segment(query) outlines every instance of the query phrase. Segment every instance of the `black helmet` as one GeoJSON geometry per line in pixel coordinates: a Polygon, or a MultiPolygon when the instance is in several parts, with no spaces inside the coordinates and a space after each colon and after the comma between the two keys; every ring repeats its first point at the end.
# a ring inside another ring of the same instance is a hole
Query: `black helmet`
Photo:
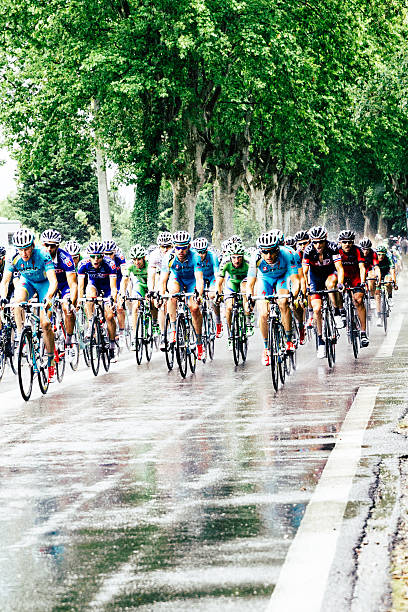
{"type": "Polygon", "coordinates": [[[368,249],[372,247],[372,242],[369,238],[365,237],[360,241],[359,246],[363,249],[368,249]]]}
{"type": "Polygon", "coordinates": [[[351,230],[343,230],[339,233],[338,238],[338,240],[339,242],[344,241],[354,241],[355,237],[355,232],[351,230]]]}

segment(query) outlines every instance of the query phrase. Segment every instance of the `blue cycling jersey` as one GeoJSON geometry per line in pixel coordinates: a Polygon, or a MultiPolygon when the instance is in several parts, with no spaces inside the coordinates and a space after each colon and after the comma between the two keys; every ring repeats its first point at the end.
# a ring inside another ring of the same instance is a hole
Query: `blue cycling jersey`
{"type": "Polygon", "coordinates": [[[188,285],[195,281],[195,272],[200,271],[199,265],[201,260],[198,254],[194,250],[190,249],[186,258],[183,262],[179,260],[176,253],[174,252],[167,253],[163,258],[161,271],[165,273],[170,271],[172,278],[173,278],[183,285],[188,285]]]}
{"type": "Polygon", "coordinates": [[[58,284],[58,288],[61,292],[61,290],[68,286],[66,273],[73,272],[75,273],[75,265],[71,255],[67,252],[58,247],[56,257],[53,261],[57,278],[58,284]]]}
{"type": "Polygon", "coordinates": [[[13,273],[19,273],[22,278],[34,283],[42,282],[47,279],[47,271],[54,270],[54,265],[49,253],[41,248],[35,247],[29,260],[28,261],[24,261],[18,252],[7,262],[7,270],[13,273]]]}
{"type": "Polygon", "coordinates": [[[215,277],[218,273],[219,268],[219,264],[218,257],[213,253],[208,250],[205,257],[202,261],[200,256],[198,254],[199,260],[198,269],[202,271],[203,275],[204,281],[211,283],[215,280],[215,277]]]}
{"type": "Polygon", "coordinates": [[[251,259],[248,274],[248,278],[264,278],[271,281],[294,274],[297,274],[298,270],[301,266],[299,257],[295,257],[296,253],[291,248],[291,251],[285,247],[280,247],[277,259],[272,265],[263,260],[262,253],[255,253],[251,259]]]}
{"type": "Polygon", "coordinates": [[[91,258],[86,258],[79,262],[78,269],[78,275],[86,275],[88,278],[88,282],[97,289],[99,294],[103,290],[105,297],[109,297],[111,292],[110,283],[110,277],[116,277],[117,275],[116,267],[114,261],[107,257],[104,257],[99,268],[94,268],[91,258]]]}
{"type": "Polygon", "coordinates": [[[121,281],[123,277],[121,266],[126,264],[126,261],[124,256],[123,255],[115,254],[113,260],[112,260],[114,263],[116,268],[117,276],[117,287],[118,291],[120,289],[121,281]]]}

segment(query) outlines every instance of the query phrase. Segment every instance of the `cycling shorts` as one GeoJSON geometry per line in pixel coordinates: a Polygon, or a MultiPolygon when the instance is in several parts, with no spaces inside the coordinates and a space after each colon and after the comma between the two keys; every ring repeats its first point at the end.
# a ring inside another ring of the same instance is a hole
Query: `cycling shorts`
{"type": "Polygon", "coordinates": [[[344,278],[344,284],[349,287],[353,288],[358,286],[361,285],[361,278],[359,273],[358,275],[348,276],[344,278]]]}
{"type": "Polygon", "coordinates": [[[241,280],[234,280],[229,277],[226,283],[224,292],[225,294],[229,294],[235,292],[240,292],[241,288],[241,284],[247,281],[247,277],[241,280]]]}
{"type": "Polygon", "coordinates": [[[66,283],[61,287],[59,287],[59,291],[61,299],[65,298],[66,297],[70,297],[70,289],[68,283],[66,283]]]}
{"type": "Polygon", "coordinates": [[[134,282],[132,286],[132,297],[135,298],[137,297],[144,298],[148,289],[147,285],[143,283],[139,282],[134,282]]]}
{"type": "Polygon", "coordinates": [[[257,296],[260,297],[268,295],[272,295],[276,293],[281,289],[289,291],[290,279],[290,275],[274,279],[270,279],[258,277],[257,282],[257,296]]]}
{"type": "Polygon", "coordinates": [[[95,288],[97,292],[97,296],[101,296],[103,291],[103,297],[107,298],[111,296],[111,289],[110,285],[101,287],[94,284],[89,278],[89,285],[95,288]]]}
{"type": "Polygon", "coordinates": [[[327,279],[334,274],[337,278],[337,272],[332,272],[326,277],[319,276],[317,275],[313,275],[309,269],[310,287],[310,295],[311,299],[321,299],[321,296],[317,295],[313,295],[318,291],[323,291],[327,289],[326,284],[327,279]]]}
{"type": "Polygon", "coordinates": [[[171,279],[174,283],[174,281],[178,283],[180,287],[180,291],[183,291],[187,293],[194,293],[194,292],[196,288],[196,280],[191,281],[187,283],[182,283],[184,282],[175,277],[171,277],[171,279]]]}
{"type": "Polygon", "coordinates": [[[35,293],[39,294],[38,295],[38,301],[41,302],[43,301],[47,294],[49,289],[49,283],[48,279],[40,282],[34,282],[24,278],[25,277],[21,277],[21,286],[27,290],[28,296],[28,300],[32,299],[35,293]]]}

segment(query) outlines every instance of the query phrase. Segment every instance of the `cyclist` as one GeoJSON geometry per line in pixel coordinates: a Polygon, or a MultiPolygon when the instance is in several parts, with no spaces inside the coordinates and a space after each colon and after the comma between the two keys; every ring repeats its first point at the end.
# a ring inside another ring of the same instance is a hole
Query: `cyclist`
{"type": "MultiPolygon", "coordinates": [[[[311,300],[318,337],[318,342],[317,357],[321,359],[325,357],[325,347],[322,335],[322,315],[321,311],[322,303],[321,296],[315,292],[327,289],[342,288],[344,280],[344,269],[341,260],[341,256],[337,244],[327,240],[327,231],[325,227],[321,226],[315,226],[310,229],[309,234],[311,242],[305,249],[302,262],[304,275],[307,282],[311,300]]],[[[330,295],[336,309],[336,313],[340,312],[345,325],[345,320],[346,314],[344,309],[338,310],[342,305],[340,297],[337,293],[330,295]]]]}
{"type": "Polygon", "coordinates": [[[67,337],[65,341],[67,360],[71,359],[72,340],[75,324],[75,314],[73,309],[68,306],[67,300],[70,298],[73,306],[77,306],[78,291],[77,278],[74,261],[69,253],[59,247],[62,239],[60,232],[54,229],[46,229],[41,236],[41,241],[44,248],[50,255],[53,261],[56,273],[58,284],[58,291],[63,302],[62,307],[64,315],[64,320],[67,337]]]}
{"type": "MultiPolygon", "coordinates": [[[[216,283],[216,301],[219,302],[223,289],[225,281],[226,287],[224,293],[227,298],[229,293],[238,292],[246,293],[247,279],[249,267],[249,263],[244,256],[245,249],[241,242],[232,241],[229,245],[224,257],[223,261],[220,267],[216,283]]],[[[228,348],[232,350],[231,324],[233,303],[230,299],[225,299],[225,314],[228,331],[228,348]]],[[[247,326],[252,331],[253,325],[246,297],[244,295],[243,305],[247,320],[247,326]]]]}
{"type": "Polygon", "coordinates": [[[296,240],[294,236],[286,236],[284,240],[284,245],[291,248],[296,249],[296,240]]]}
{"type": "Polygon", "coordinates": [[[310,295],[307,295],[307,280],[304,274],[303,267],[303,262],[304,252],[306,248],[310,243],[310,238],[308,232],[303,230],[301,230],[296,233],[294,237],[296,245],[296,251],[299,257],[302,264],[302,272],[303,273],[299,274],[300,278],[300,289],[303,295],[303,299],[299,299],[299,305],[303,308],[304,314],[304,320],[306,317],[306,304],[308,307],[308,316],[307,327],[313,327],[313,310],[310,299],[310,295]]]}
{"type": "MultiPolygon", "coordinates": [[[[392,305],[392,282],[396,290],[398,289],[396,280],[395,265],[385,246],[378,246],[377,251],[378,263],[375,268],[378,285],[382,282],[387,283],[386,288],[390,305],[392,305]]],[[[376,288],[375,294],[377,317],[377,326],[382,326],[381,315],[381,293],[379,288],[376,288]]]]}
{"type": "MultiPolygon", "coordinates": [[[[49,253],[35,246],[34,235],[29,229],[22,228],[14,233],[12,241],[18,252],[7,262],[1,285],[1,299],[7,299],[9,285],[14,272],[18,271],[20,275],[20,282],[15,290],[14,303],[18,304],[29,300],[37,293],[39,302],[44,302],[48,307],[40,310],[40,322],[43,332],[48,359],[48,379],[50,383],[55,381],[54,334],[47,312],[58,289],[58,283],[54,265],[49,253]]],[[[15,308],[14,314],[17,327],[17,340],[21,335],[23,320],[23,312],[21,308],[15,308]]]]}
{"type": "MultiPolygon", "coordinates": [[[[173,249],[172,238],[172,234],[167,231],[162,231],[157,238],[157,246],[151,252],[148,259],[148,285],[153,291],[160,292],[160,274],[163,258],[167,253],[173,249]]],[[[164,302],[160,305],[156,301],[156,305],[158,308],[158,321],[161,333],[160,350],[164,351],[165,349],[164,329],[166,309],[166,303],[164,302]]]]}
{"type": "Polygon", "coordinates": [[[305,335],[305,328],[304,323],[305,315],[303,306],[299,294],[301,288],[306,295],[306,282],[304,278],[302,263],[302,259],[296,250],[296,242],[294,237],[290,236],[286,238],[281,230],[273,230],[279,232],[279,245],[288,250],[294,258],[297,268],[297,278],[292,281],[289,287],[295,298],[293,306],[293,312],[298,322],[299,330],[299,341],[302,345],[306,342],[305,335]]]}
{"type": "MultiPolygon", "coordinates": [[[[78,273],[79,299],[83,298],[84,292],[87,298],[95,298],[99,296],[106,298],[112,297],[115,302],[117,298],[117,272],[115,264],[111,258],[104,257],[104,243],[97,241],[91,241],[86,249],[88,256],[79,263],[78,273]],[[85,291],[85,281],[86,277],[88,281],[85,291]]],[[[106,304],[104,309],[110,342],[110,359],[115,361],[115,347],[116,325],[114,314],[112,307],[106,304]]],[[[85,309],[89,322],[93,316],[94,305],[90,302],[86,302],[85,309]]],[[[90,326],[87,333],[91,332],[90,326]]]]}
{"type": "Polygon", "coordinates": [[[375,282],[377,275],[375,269],[378,264],[378,257],[376,252],[372,248],[372,242],[369,238],[365,237],[360,241],[359,246],[363,255],[366,272],[366,278],[369,291],[371,296],[374,297],[375,289],[375,282]]]}
{"type": "MultiPolygon", "coordinates": [[[[257,293],[259,297],[275,294],[287,294],[289,290],[289,282],[296,284],[298,280],[298,264],[293,254],[287,249],[281,246],[282,239],[280,230],[272,230],[261,234],[258,239],[260,251],[251,260],[248,273],[247,296],[250,301],[253,295],[256,281],[257,281],[257,293]]],[[[262,363],[267,367],[270,363],[270,356],[268,346],[268,322],[269,304],[267,300],[261,299],[259,303],[259,325],[264,344],[262,363]]],[[[282,318],[282,322],[286,333],[286,349],[291,352],[295,350],[292,340],[292,326],[291,313],[287,297],[279,299],[278,303],[282,318]]]]}
{"type": "Polygon", "coordinates": [[[119,297],[117,301],[117,317],[119,325],[119,347],[124,347],[125,343],[124,330],[126,317],[124,307],[124,293],[122,285],[122,281],[123,277],[126,272],[126,261],[124,255],[118,248],[115,241],[111,240],[104,241],[104,255],[112,260],[115,264],[117,276],[117,290],[119,297]]]}
{"type": "MultiPolygon", "coordinates": [[[[219,268],[219,261],[217,256],[209,250],[208,240],[205,237],[195,239],[192,243],[192,248],[196,251],[200,258],[199,269],[203,271],[204,286],[209,289],[209,299],[214,300],[216,296],[216,285],[215,281],[219,268]]],[[[222,327],[219,303],[212,302],[216,321],[216,337],[219,338],[222,333],[222,327]]]]}
{"type": "MultiPolygon", "coordinates": [[[[182,230],[174,233],[173,238],[174,252],[167,253],[163,258],[161,272],[161,291],[162,295],[166,294],[168,281],[170,294],[174,294],[183,291],[187,293],[192,293],[197,292],[200,301],[203,295],[204,285],[203,273],[199,266],[201,260],[195,251],[191,250],[191,238],[188,232],[182,230]]],[[[199,360],[203,359],[202,333],[202,315],[199,307],[199,303],[194,296],[189,296],[188,305],[190,309],[197,338],[197,356],[199,360]]],[[[171,324],[171,342],[176,342],[176,332],[177,298],[170,298],[167,306],[171,324]]]]}
{"type": "MultiPolygon", "coordinates": [[[[365,284],[366,274],[365,262],[361,249],[354,243],[355,237],[355,233],[351,230],[344,230],[339,233],[338,238],[340,245],[339,252],[341,256],[344,272],[344,282],[350,287],[354,288],[361,287],[365,284]]],[[[356,308],[360,323],[360,342],[362,347],[368,346],[369,342],[366,332],[366,310],[364,300],[364,289],[353,292],[353,300],[356,308]]]]}
{"type": "Polygon", "coordinates": [[[78,265],[82,258],[80,251],[81,249],[79,243],[74,240],[73,240],[66,242],[65,249],[72,258],[74,262],[75,267],[75,271],[77,271],[78,265]]]}
{"type": "MultiPolygon", "coordinates": [[[[130,257],[132,262],[128,267],[124,280],[124,290],[126,291],[130,280],[132,290],[131,297],[136,298],[144,298],[149,290],[148,284],[148,265],[146,249],[140,244],[135,244],[130,251],[130,257]]],[[[139,300],[134,300],[132,307],[132,321],[133,339],[136,332],[137,317],[140,304],[139,300]]],[[[157,325],[157,308],[152,304],[152,321],[157,325]]],[[[132,346],[135,350],[135,342],[132,338],[132,346]]],[[[152,290],[151,285],[150,290],[152,290]]]]}

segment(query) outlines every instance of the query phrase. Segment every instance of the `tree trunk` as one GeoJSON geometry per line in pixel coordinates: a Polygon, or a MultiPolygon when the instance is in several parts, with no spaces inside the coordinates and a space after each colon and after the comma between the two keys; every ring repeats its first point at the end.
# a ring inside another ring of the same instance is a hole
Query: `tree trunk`
{"type": "Polygon", "coordinates": [[[383,237],[381,238],[386,238],[388,235],[388,222],[383,216],[382,212],[381,212],[378,218],[377,234],[381,235],[383,237]]]}
{"type": "Polygon", "coordinates": [[[372,240],[375,238],[377,225],[378,221],[377,222],[376,214],[370,211],[364,212],[364,236],[369,238],[372,240]]]}
{"type": "Polygon", "coordinates": [[[97,143],[96,150],[96,161],[98,185],[98,193],[100,217],[101,238],[104,241],[112,239],[112,230],[110,210],[109,199],[109,195],[105,161],[103,153],[97,143]]]}
{"type": "Polygon", "coordinates": [[[233,218],[234,205],[236,193],[243,180],[243,172],[235,172],[233,168],[225,168],[217,166],[215,172],[213,210],[213,229],[212,240],[215,245],[219,246],[223,240],[230,236],[234,233],[233,218]]]}
{"type": "Polygon", "coordinates": [[[207,176],[206,169],[204,165],[206,152],[206,145],[200,137],[195,126],[190,126],[188,138],[184,153],[184,167],[178,176],[169,179],[171,183],[173,191],[173,211],[172,228],[174,232],[181,229],[188,230],[192,237],[194,233],[196,203],[198,195],[206,180],[207,176]]]}
{"type": "Polygon", "coordinates": [[[245,180],[243,184],[245,190],[249,197],[250,203],[255,215],[255,218],[258,224],[260,232],[266,231],[267,223],[267,203],[265,194],[266,186],[263,182],[260,174],[247,168],[245,174],[245,180]]]}
{"type": "Polygon", "coordinates": [[[146,176],[140,176],[136,186],[134,207],[132,213],[132,236],[133,240],[147,247],[151,243],[155,242],[158,229],[158,199],[160,190],[161,176],[153,174],[149,174],[146,176]]]}

